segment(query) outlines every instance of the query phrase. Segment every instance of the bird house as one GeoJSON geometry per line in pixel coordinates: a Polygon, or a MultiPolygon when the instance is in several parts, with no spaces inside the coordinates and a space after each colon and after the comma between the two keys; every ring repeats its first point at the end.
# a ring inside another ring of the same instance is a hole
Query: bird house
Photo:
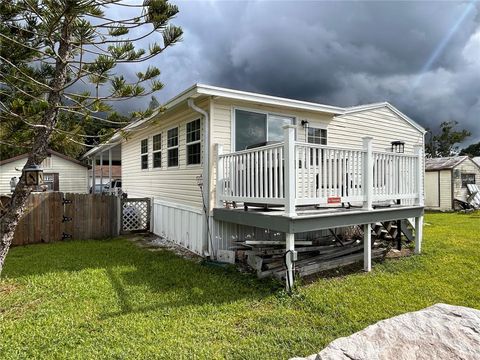
{"type": "Polygon", "coordinates": [[[36,165],[32,165],[28,167],[23,169],[22,171],[25,177],[25,181],[27,186],[37,186],[43,184],[43,171],[40,166],[36,165]]]}

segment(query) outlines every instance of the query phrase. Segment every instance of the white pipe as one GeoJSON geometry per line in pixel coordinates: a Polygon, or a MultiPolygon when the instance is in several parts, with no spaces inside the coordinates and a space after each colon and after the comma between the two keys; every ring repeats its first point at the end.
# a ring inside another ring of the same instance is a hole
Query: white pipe
{"type": "MultiPolygon", "coordinates": [[[[202,115],[204,119],[204,144],[203,148],[204,152],[203,162],[204,160],[203,168],[203,172],[202,176],[204,185],[204,197],[207,202],[207,208],[206,221],[210,222],[209,221],[210,207],[210,188],[209,173],[210,169],[209,146],[209,133],[208,129],[209,121],[209,115],[206,111],[199,107],[195,105],[193,98],[189,98],[187,101],[188,106],[193,110],[198,113],[202,115]]],[[[211,239],[209,238],[207,242],[209,256],[212,256],[212,248],[211,239]]],[[[210,228],[210,237],[213,236],[210,228]]]]}

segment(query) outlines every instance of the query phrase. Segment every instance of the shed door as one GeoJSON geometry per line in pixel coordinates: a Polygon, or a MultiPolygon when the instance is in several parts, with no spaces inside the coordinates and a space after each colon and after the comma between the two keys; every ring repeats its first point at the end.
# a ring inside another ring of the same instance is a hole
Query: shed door
{"type": "Polygon", "coordinates": [[[426,172],[425,177],[425,203],[426,207],[440,207],[440,195],[439,188],[440,172],[436,171],[426,172]]]}

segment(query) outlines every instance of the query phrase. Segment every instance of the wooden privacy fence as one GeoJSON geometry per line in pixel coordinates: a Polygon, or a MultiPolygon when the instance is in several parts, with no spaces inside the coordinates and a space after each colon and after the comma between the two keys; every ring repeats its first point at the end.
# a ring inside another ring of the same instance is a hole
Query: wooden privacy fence
{"type": "Polygon", "coordinates": [[[54,192],[31,194],[28,200],[26,210],[16,229],[13,244],[18,245],[46,242],[52,242],[67,239],[98,239],[117,236],[120,230],[120,222],[121,200],[115,196],[96,194],[81,194],[54,192]]]}

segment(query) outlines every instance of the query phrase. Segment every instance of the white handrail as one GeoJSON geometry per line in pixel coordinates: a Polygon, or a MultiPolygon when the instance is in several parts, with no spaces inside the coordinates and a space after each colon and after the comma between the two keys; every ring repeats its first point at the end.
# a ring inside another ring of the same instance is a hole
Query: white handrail
{"type": "Polygon", "coordinates": [[[304,205],[326,205],[342,203],[363,203],[365,208],[372,208],[372,202],[395,201],[413,201],[421,205],[422,187],[422,156],[419,149],[413,154],[372,151],[372,138],[364,138],[364,149],[356,149],[298,142],[294,140],[294,129],[287,126],[285,130],[285,141],[260,147],[225,154],[221,152],[221,146],[217,154],[217,207],[225,201],[232,201],[248,203],[285,205],[287,214],[295,214],[295,206],[304,205]]]}

